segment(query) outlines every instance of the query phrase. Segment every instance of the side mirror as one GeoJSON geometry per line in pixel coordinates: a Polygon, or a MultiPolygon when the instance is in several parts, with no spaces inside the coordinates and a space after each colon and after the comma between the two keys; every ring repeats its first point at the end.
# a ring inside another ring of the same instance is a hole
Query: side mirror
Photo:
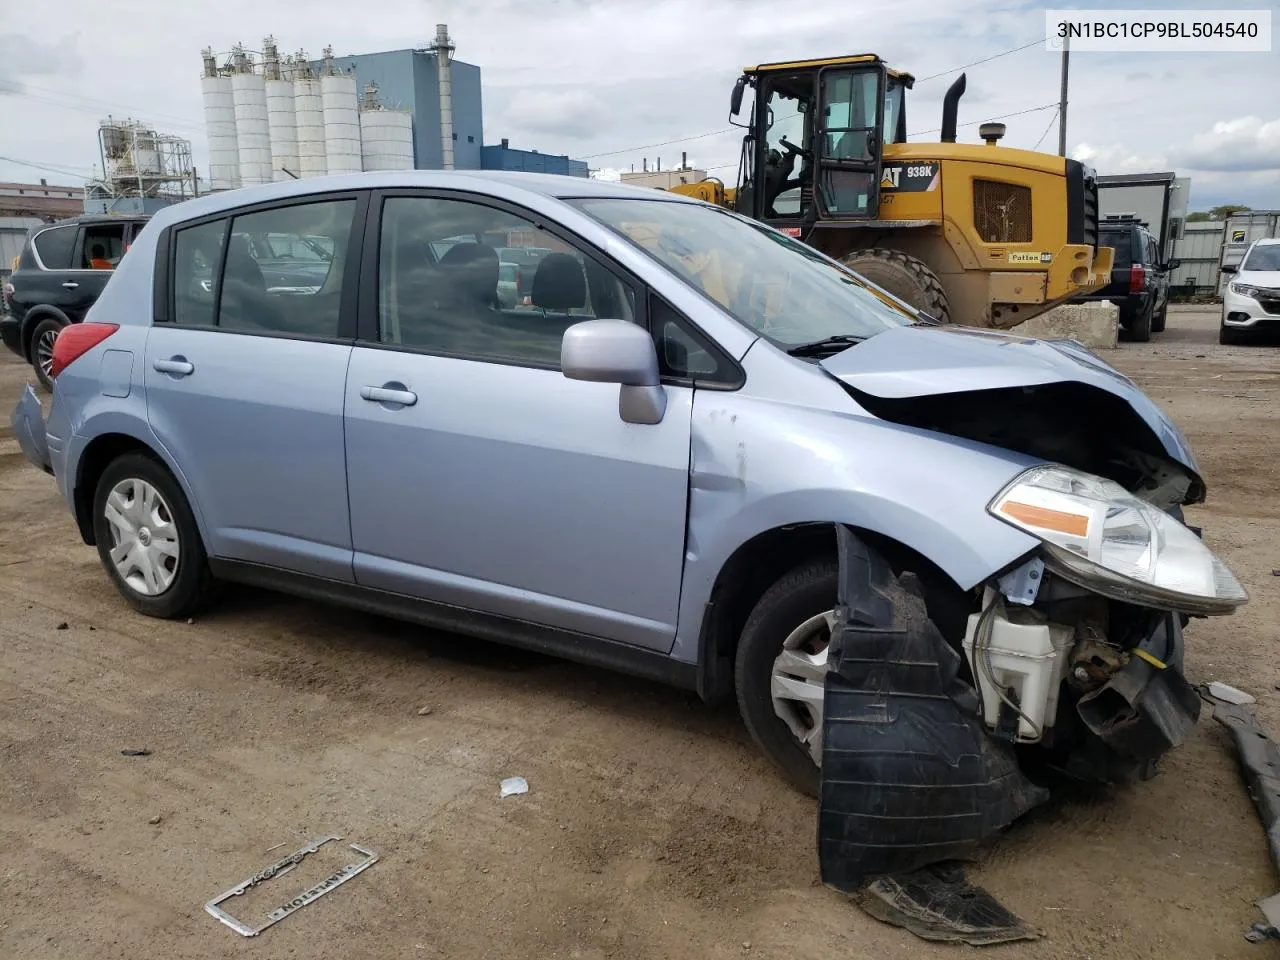
{"type": "Polygon", "coordinates": [[[1234,274],[1238,272],[1238,267],[1235,265],[1221,265],[1221,272],[1225,274],[1234,274]]]}
{"type": "Polygon", "coordinates": [[[626,423],[655,424],[662,421],[666,407],[666,393],[661,385],[657,353],[653,340],[645,329],[628,321],[609,319],[594,319],[575,324],[566,330],[562,338],[561,371],[567,379],[620,384],[619,415],[626,423]]]}
{"type": "Polygon", "coordinates": [[[730,118],[736,117],[740,111],[742,103],[746,81],[746,76],[739,76],[736,82],[731,95],[731,101],[730,118]]]}
{"type": "Polygon", "coordinates": [[[1167,270],[1172,271],[1177,269],[1180,267],[1181,263],[1180,259],[1170,259],[1166,267],[1167,270]]]}

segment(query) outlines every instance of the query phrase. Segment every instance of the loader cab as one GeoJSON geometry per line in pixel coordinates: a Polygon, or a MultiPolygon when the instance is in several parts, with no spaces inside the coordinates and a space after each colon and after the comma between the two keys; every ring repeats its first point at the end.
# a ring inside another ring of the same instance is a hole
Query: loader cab
{"type": "Polygon", "coordinates": [[[877,56],[861,55],[834,59],[762,65],[743,71],[731,98],[731,121],[746,128],[736,195],[738,212],[778,227],[795,236],[806,236],[821,221],[875,220],[878,213],[883,144],[906,142],[905,92],[913,83],[911,76],[889,69],[877,56]],[[746,123],[737,122],[748,87],[754,95],[746,123]]]}

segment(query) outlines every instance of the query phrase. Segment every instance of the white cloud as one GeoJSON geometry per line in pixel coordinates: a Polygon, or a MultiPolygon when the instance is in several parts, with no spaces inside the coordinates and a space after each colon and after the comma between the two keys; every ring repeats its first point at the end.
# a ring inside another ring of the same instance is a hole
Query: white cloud
{"type": "Polygon", "coordinates": [[[1216,122],[1209,132],[1196,135],[1184,146],[1172,150],[1173,161],[1181,166],[1204,171],[1280,171],[1280,119],[1265,121],[1256,116],[1245,116],[1234,119],[1216,122]]]}
{"type": "Polygon", "coordinates": [[[1116,143],[1093,145],[1081,142],[1071,153],[1073,158],[1092,166],[1099,175],[1114,175],[1167,170],[1166,158],[1158,154],[1139,154],[1122,144],[1116,143]]]}
{"type": "Polygon", "coordinates": [[[594,93],[587,89],[541,90],[534,88],[525,88],[517,91],[508,103],[503,113],[503,122],[509,126],[516,126],[535,133],[551,135],[560,138],[587,139],[609,119],[609,110],[594,93]]]}

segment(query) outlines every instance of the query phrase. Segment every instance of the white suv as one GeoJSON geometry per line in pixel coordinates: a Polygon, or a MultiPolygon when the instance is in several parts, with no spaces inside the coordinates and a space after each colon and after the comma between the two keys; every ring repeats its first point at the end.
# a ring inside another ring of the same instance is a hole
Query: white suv
{"type": "Polygon", "coordinates": [[[1258,331],[1280,329],[1280,237],[1256,240],[1249,248],[1239,266],[1222,266],[1223,273],[1233,274],[1224,293],[1220,343],[1227,344],[1240,342],[1245,334],[1258,331]]]}

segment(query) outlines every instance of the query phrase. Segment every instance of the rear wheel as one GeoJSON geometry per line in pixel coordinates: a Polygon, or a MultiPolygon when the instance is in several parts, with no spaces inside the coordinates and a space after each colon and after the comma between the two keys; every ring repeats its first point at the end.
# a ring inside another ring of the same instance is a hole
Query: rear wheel
{"type": "Polygon", "coordinates": [[[1154,307],[1136,314],[1127,329],[1128,339],[1137,342],[1149,342],[1152,330],[1154,307]]]}
{"type": "Polygon", "coordinates": [[[1167,301],[1153,318],[1151,324],[1151,332],[1158,333],[1165,331],[1168,307],[1167,301]]]}
{"type": "Polygon", "coordinates": [[[38,323],[32,333],[30,353],[33,368],[42,387],[47,391],[52,391],[53,383],[51,371],[54,343],[64,324],[54,318],[45,318],[38,323]]]}
{"type": "Polygon", "coordinates": [[[943,323],[950,323],[948,298],[937,275],[923,261],[899,251],[883,248],[871,248],[852,252],[841,259],[842,263],[868,280],[943,323]]]}
{"type": "Polygon", "coordinates": [[[819,794],[827,652],[837,599],[838,564],[835,560],[812,561],[787,573],[761,596],[744,627],[736,654],[735,677],[739,709],[748,732],[763,751],[800,791],[815,797],[819,794]]]}
{"type": "Polygon", "coordinates": [[[104,567],[125,599],[140,613],[159,618],[178,618],[190,615],[211,595],[213,583],[201,537],[187,500],[167,469],[151,457],[140,453],[128,453],[116,459],[103,471],[95,489],[93,516],[96,545],[104,567]]]}

